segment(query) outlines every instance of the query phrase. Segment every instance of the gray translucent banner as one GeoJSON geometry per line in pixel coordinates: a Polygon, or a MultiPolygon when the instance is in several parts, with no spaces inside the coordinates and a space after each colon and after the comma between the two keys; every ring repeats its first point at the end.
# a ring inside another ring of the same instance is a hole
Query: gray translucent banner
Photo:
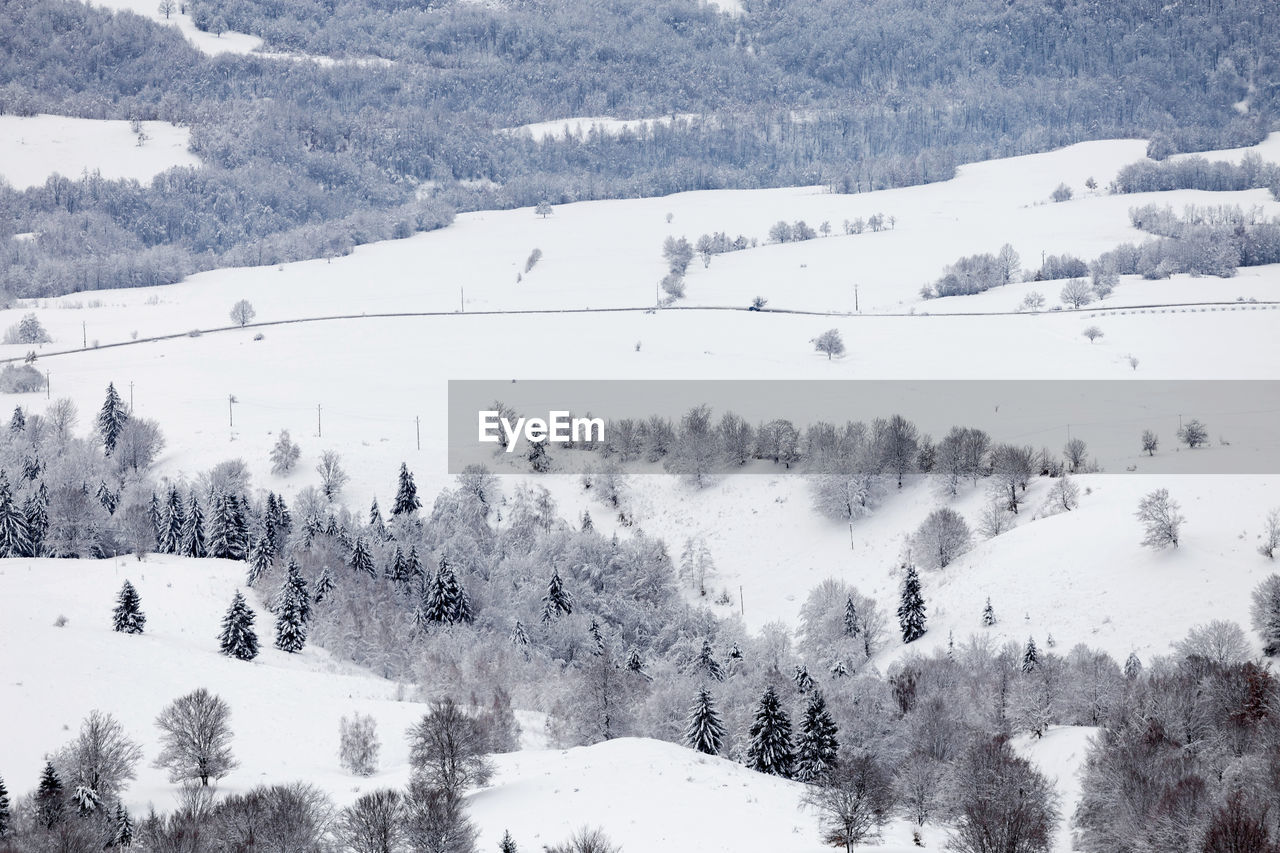
{"type": "MultiPolygon", "coordinates": [[[[1084,440],[1088,456],[1103,473],[1184,474],[1280,474],[1280,380],[989,381],[681,380],[462,380],[449,382],[448,466],[452,474],[476,463],[500,474],[530,471],[529,419],[540,419],[566,437],[572,437],[572,419],[578,419],[578,437],[596,439],[603,429],[603,442],[540,441],[547,454],[535,464],[552,473],[574,473],[600,466],[615,442],[622,419],[667,418],[679,434],[683,415],[696,406],[709,406],[714,426],[725,412],[734,412],[754,428],[779,418],[790,422],[800,435],[801,458],[789,470],[804,472],[805,431],[815,423],[843,424],[900,415],[914,423],[920,433],[938,441],[954,426],[984,429],[994,442],[1045,449],[1060,457],[1069,439],[1084,440]],[[1179,439],[1179,431],[1194,419],[1204,426],[1204,442],[1193,449],[1179,439]],[[488,441],[481,441],[481,413],[499,411],[508,424],[488,415],[488,441]],[[1154,455],[1144,451],[1142,436],[1148,430],[1159,439],[1154,455]],[[521,427],[509,453],[495,437],[509,434],[521,427]]],[[[770,460],[753,460],[744,465],[717,465],[716,474],[778,474],[786,468],[770,460]]],[[[628,474],[667,473],[664,465],[641,458],[626,464],[628,474]]],[[[535,422],[532,436],[542,435],[535,422]]]]}

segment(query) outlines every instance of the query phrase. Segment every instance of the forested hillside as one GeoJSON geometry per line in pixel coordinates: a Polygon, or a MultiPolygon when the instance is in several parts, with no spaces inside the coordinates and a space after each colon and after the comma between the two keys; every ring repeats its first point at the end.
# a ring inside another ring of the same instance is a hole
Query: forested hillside
{"type": "Polygon", "coordinates": [[[1278,49],[1267,33],[1268,3],[1245,0],[1199,5],[968,2],[748,3],[740,16],[684,0],[649,6],[579,0],[511,5],[197,0],[190,10],[198,27],[254,33],[275,49],[327,56],[382,57],[392,62],[325,64],[252,55],[206,57],[169,27],[63,0],[19,0],[0,7],[0,113],[167,120],[190,126],[203,169],[174,169],[145,184],[72,175],[23,192],[0,188],[0,236],[35,232],[40,240],[1,245],[3,289],[18,296],[172,282],[195,270],[346,253],[355,244],[446,225],[453,211],[714,188],[822,184],[846,192],[948,179],[958,163],[1046,149],[1082,139],[1121,136],[1153,137],[1153,154],[1256,142],[1270,126],[1280,89],[1278,49]],[[694,116],[625,133],[534,139],[499,130],[529,122],[604,113],[627,117],[694,116]],[[112,256],[106,270],[86,258],[112,256]]]}

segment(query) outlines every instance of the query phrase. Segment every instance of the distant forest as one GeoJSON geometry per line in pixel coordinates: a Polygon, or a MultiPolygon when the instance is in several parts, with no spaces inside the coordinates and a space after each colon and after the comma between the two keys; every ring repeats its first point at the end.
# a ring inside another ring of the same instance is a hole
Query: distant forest
{"type": "Polygon", "coordinates": [[[0,187],[0,285],[11,296],[42,296],[76,290],[164,283],[212,266],[268,263],[345,253],[355,244],[447,225],[454,211],[666,194],[685,190],[819,184],[847,193],[947,179],[959,163],[1038,151],[1086,139],[1137,135],[1158,140],[1157,153],[1253,144],[1271,128],[1280,98],[1280,47],[1270,35],[1273,5],[1265,0],[1239,0],[1167,6],[1155,0],[1113,3],[902,0],[749,2],[735,17],[690,0],[667,0],[654,6],[579,0],[498,5],[387,0],[193,0],[188,9],[206,31],[245,31],[265,38],[268,49],[392,61],[325,65],[255,56],[203,56],[172,27],[63,0],[13,0],[0,6],[0,113],[169,121],[189,126],[203,169],[174,168],[146,184],[67,175],[25,192],[0,187]],[[612,137],[534,139],[498,130],[536,121],[602,113],[624,118],[698,116],[612,137]]]}

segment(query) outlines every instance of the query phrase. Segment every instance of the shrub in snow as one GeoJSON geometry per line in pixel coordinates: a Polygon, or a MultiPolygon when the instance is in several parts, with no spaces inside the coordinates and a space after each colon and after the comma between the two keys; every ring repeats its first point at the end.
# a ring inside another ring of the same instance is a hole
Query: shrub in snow
{"type": "Polygon", "coordinates": [[[41,390],[45,387],[45,376],[38,370],[29,364],[17,365],[9,364],[0,369],[0,392],[7,393],[32,393],[41,390]]]}
{"type": "Polygon", "coordinates": [[[340,747],[339,754],[341,765],[347,771],[358,776],[372,776],[377,770],[378,756],[380,749],[380,742],[377,736],[375,719],[369,715],[355,713],[350,718],[343,716],[340,721],[340,747]]]}

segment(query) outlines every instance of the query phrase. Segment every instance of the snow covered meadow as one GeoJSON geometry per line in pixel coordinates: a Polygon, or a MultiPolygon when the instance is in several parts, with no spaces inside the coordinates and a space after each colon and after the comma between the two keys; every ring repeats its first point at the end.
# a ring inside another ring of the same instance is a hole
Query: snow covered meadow
{"type": "MultiPolygon", "coordinates": [[[[978,476],[948,496],[933,477],[890,488],[866,517],[838,521],[815,510],[809,480],[766,459],[751,462],[755,476],[716,475],[702,488],[642,463],[621,489],[621,510],[571,472],[534,474],[496,457],[480,523],[458,521],[457,480],[445,468],[447,381],[461,379],[1093,379],[1280,379],[1280,265],[1243,268],[1236,277],[1121,278],[1111,295],[1077,310],[1020,310],[1032,290],[1056,300],[1064,281],[1019,281],[975,295],[923,300],[918,291],[960,257],[1012,245],[1030,271],[1046,252],[1092,259],[1122,243],[1152,239],[1131,226],[1128,209],[1146,204],[1259,206],[1273,216],[1280,208],[1265,191],[1106,194],[1119,168],[1143,156],[1145,141],[1117,140],[967,166],[946,183],[846,196],[815,188],[710,192],[463,215],[444,230],[360,247],[344,258],[204,272],[176,285],[26,300],[0,313],[0,329],[33,313],[52,340],[0,346],[0,357],[32,363],[50,387],[6,396],[7,404],[54,425],[58,400],[71,400],[86,434],[112,382],[131,418],[155,421],[165,438],[148,471],[129,473],[127,488],[196,494],[217,464],[234,459],[251,516],[268,492],[289,499],[296,533],[317,506],[347,527],[289,540],[313,584],[321,567],[348,583],[347,553],[332,543],[367,536],[370,502],[391,511],[402,462],[413,475],[423,503],[425,584],[440,557],[462,564],[477,622],[472,640],[410,639],[418,616],[399,598],[380,639],[372,628],[393,594],[361,578],[317,643],[294,655],[271,646],[283,554],[249,593],[263,648],[252,662],[218,654],[219,626],[234,590],[247,588],[246,561],[159,554],[61,560],[14,557],[0,561],[0,647],[6,652],[0,718],[23,737],[0,739],[0,770],[12,796],[36,788],[48,756],[96,709],[113,714],[144,757],[121,802],[138,816],[179,804],[179,789],[153,761],[161,748],[154,719],[173,698],[203,686],[229,703],[238,766],[217,783],[224,795],[300,779],[343,807],[377,788],[403,788],[413,775],[405,731],[432,709],[432,685],[471,686],[458,701],[483,708],[507,678],[520,748],[493,756],[493,777],[466,792],[465,808],[486,851],[509,831],[522,850],[560,843],[584,825],[599,826],[624,850],[818,851],[824,844],[803,784],[747,768],[758,689],[801,685],[789,707],[804,707],[800,669],[819,683],[853,743],[879,743],[875,720],[928,721],[910,691],[932,689],[951,655],[993,662],[1011,646],[1013,752],[1046,776],[1063,819],[1051,836],[1054,853],[1073,851],[1081,769],[1096,722],[1081,725],[1080,679],[1038,704],[1026,643],[1059,663],[1080,643],[1120,664],[1132,655],[1148,667],[1200,624],[1236,621],[1247,631],[1246,647],[1227,654],[1260,660],[1265,642],[1249,628],[1250,594],[1275,568],[1261,555],[1267,511],[1280,505],[1280,474],[1229,476],[1161,472],[1178,445],[1171,413],[1161,411],[1159,456],[1144,458],[1134,426],[1132,472],[1076,472],[1074,504],[1061,508],[1060,477],[1029,476],[1019,512],[995,535],[981,535],[992,498],[978,476]],[[590,561],[613,540],[640,553],[658,539],[673,573],[688,543],[701,543],[710,562],[706,596],[684,581],[662,608],[684,608],[670,627],[637,625],[590,561]],[[826,673],[810,594],[831,578],[887,614],[887,627],[849,673],[826,673]],[[894,617],[915,534],[943,506],[972,530],[971,543],[943,567],[921,570],[928,630],[906,645],[894,617]],[[724,758],[680,746],[699,673],[698,645],[710,634],[729,679],[707,681],[723,698],[724,758]],[[689,266],[684,300],[658,308],[664,239],[722,231],[757,243],[689,266]],[[383,749],[374,775],[354,777],[338,763],[339,719],[356,712],[375,720],[383,749]],[[1146,549],[1135,512],[1144,495],[1165,488],[1186,520],[1177,548],[1146,549]],[[652,658],[628,670],[648,681],[601,688],[587,639],[616,625],[618,666],[640,646],[652,658]],[[542,586],[553,567],[598,608],[540,627],[542,586]],[[148,622],[140,637],[112,631],[111,607],[125,579],[137,587],[148,622]],[[776,220],[832,224],[831,236],[778,244],[767,237],[776,220]],[[602,737],[569,704],[578,694],[631,727],[602,737]],[[316,503],[325,452],[336,453],[346,477],[326,503],[316,503]],[[587,513],[598,536],[543,563],[553,538],[579,535],[587,513]],[[813,338],[834,327],[845,344],[837,359],[814,351],[813,338]],[[272,470],[282,430],[300,447],[294,466],[272,470]],[[449,642],[477,644],[460,675],[449,670],[449,642]],[[246,328],[229,328],[228,310],[242,298],[255,310],[246,328]],[[892,216],[885,230],[845,233],[845,221],[892,216]],[[514,625],[539,637],[522,659],[508,641],[514,625]],[[1061,182],[1076,190],[1072,201],[1048,201],[1061,182]],[[465,555],[463,527],[484,556],[465,555]],[[758,295],[772,311],[742,311],[758,295]],[[533,504],[555,509],[532,524],[533,504]]],[[[0,117],[3,175],[16,185],[40,185],[44,173],[94,167],[135,178],[182,162],[184,141],[152,125],[140,160],[123,121],[81,133],[78,121],[0,117]],[[20,156],[38,131],[50,135],[38,158],[20,156]]],[[[920,826],[895,809],[880,850],[942,849],[959,819],[938,807],[920,826]]],[[[1180,453],[1228,454],[1209,412],[1209,446],[1180,453]]],[[[1066,435],[1028,438],[1057,455],[1066,435]]],[[[1274,158],[1278,135],[1257,148],[1274,158]]],[[[21,436],[5,452],[22,459],[21,436]]]]}

